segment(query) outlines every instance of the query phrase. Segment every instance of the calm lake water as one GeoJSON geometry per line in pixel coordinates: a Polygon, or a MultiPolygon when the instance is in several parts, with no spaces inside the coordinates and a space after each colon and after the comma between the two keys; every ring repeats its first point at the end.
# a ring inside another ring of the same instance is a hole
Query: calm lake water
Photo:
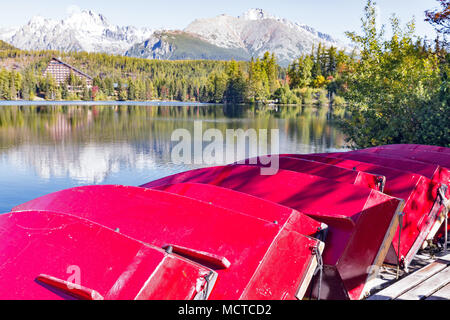
{"type": "Polygon", "coordinates": [[[0,103],[0,212],[8,212],[12,207],[46,194],[75,186],[94,184],[120,184],[137,186],[168,175],[208,165],[176,165],[171,160],[171,150],[178,143],[171,141],[172,132],[182,127],[193,133],[194,121],[201,120],[205,129],[212,128],[220,129],[224,136],[227,129],[279,129],[279,141],[280,153],[309,153],[342,150],[345,143],[344,136],[333,124],[333,115],[325,108],[303,107],[275,107],[203,105],[163,103],[122,105],[44,105],[40,106],[0,103]]]}

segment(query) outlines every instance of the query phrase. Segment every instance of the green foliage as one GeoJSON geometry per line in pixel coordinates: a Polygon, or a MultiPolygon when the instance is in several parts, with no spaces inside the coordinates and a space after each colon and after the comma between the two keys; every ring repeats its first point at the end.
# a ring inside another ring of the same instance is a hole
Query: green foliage
{"type": "Polygon", "coordinates": [[[92,89],[89,88],[85,85],[82,86],[82,92],[81,90],[82,96],[82,100],[88,101],[92,100],[92,89]]]}
{"type": "Polygon", "coordinates": [[[288,85],[286,85],[277,89],[274,94],[274,99],[275,99],[281,104],[297,104],[301,103],[301,99],[293,92],[290,89],[288,85]]]}
{"type": "MultiPolygon", "coordinates": [[[[208,94],[208,77],[213,73],[220,73],[224,72],[228,62],[199,60],[193,61],[165,61],[142,59],[111,55],[100,53],[40,51],[25,51],[14,49],[0,50],[0,62],[13,60],[20,64],[20,73],[22,77],[22,90],[13,89],[9,80],[10,70],[4,70],[7,81],[0,76],[0,99],[11,99],[11,90],[17,92],[17,98],[24,99],[30,99],[37,95],[47,99],[52,99],[56,92],[48,79],[43,79],[42,75],[52,57],[57,55],[65,62],[94,77],[94,86],[98,87],[103,97],[109,100],[125,100],[129,99],[127,85],[129,81],[133,82],[131,96],[138,100],[165,99],[179,99],[183,101],[200,101],[205,102],[210,100],[208,94]],[[118,82],[122,82],[121,91],[117,87],[118,82]]],[[[65,84],[61,84],[61,96],[83,98],[83,80],[71,73],[65,84]],[[68,95],[69,91],[73,93],[68,95]]],[[[237,63],[245,70],[246,62],[237,63]]],[[[219,99],[223,101],[223,96],[219,99]]]]}
{"type": "Polygon", "coordinates": [[[328,99],[326,90],[320,90],[318,94],[317,102],[319,106],[327,106],[329,102],[329,99],[328,99]]]}
{"type": "Polygon", "coordinates": [[[265,102],[272,97],[272,95],[279,86],[278,73],[278,66],[274,55],[266,53],[262,59],[253,59],[248,65],[248,72],[245,71],[245,64],[239,63],[233,60],[227,63],[224,71],[214,73],[209,76],[207,89],[202,90],[201,101],[205,101],[214,102],[236,103],[251,102],[265,102]]]}
{"type": "Polygon", "coordinates": [[[365,9],[365,15],[362,26],[363,34],[348,33],[349,38],[360,48],[360,59],[353,64],[354,71],[347,75],[347,89],[344,94],[351,116],[340,123],[354,147],[367,147],[386,144],[401,143],[433,144],[445,146],[449,146],[450,141],[449,128],[449,95],[447,78],[441,71],[442,67],[448,71],[448,60],[444,65],[440,64],[435,53],[430,50],[426,50],[414,37],[414,22],[407,23],[406,28],[402,29],[397,18],[393,17],[391,21],[393,37],[388,40],[383,40],[383,30],[377,31],[376,24],[375,2],[369,0],[365,9]]]}
{"type": "Polygon", "coordinates": [[[227,82],[228,80],[225,73],[214,73],[210,76],[208,84],[209,99],[207,98],[211,102],[219,103],[223,101],[224,94],[227,87],[227,82]]]}
{"type": "Polygon", "coordinates": [[[333,102],[333,106],[337,107],[338,108],[342,108],[346,106],[346,102],[344,98],[340,96],[334,96],[333,102]]]}
{"type": "MultiPolygon", "coordinates": [[[[110,55],[100,53],[42,51],[24,51],[13,48],[8,48],[0,52],[0,63],[4,59],[13,59],[22,62],[20,73],[22,80],[10,82],[10,70],[0,72],[0,99],[31,99],[37,96],[51,100],[57,97],[64,99],[75,99],[132,100],[168,100],[228,103],[255,102],[267,102],[280,85],[280,78],[287,75],[277,63],[274,54],[265,53],[262,59],[253,62],[219,61],[204,60],[168,61],[153,60],[110,55]],[[86,83],[72,72],[64,84],[57,86],[53,78],[41,76],[53,56],[58,56],[65,62],[93,77],[93,85],[97,88],[93,96],[85,88],[86,83]]],[[[185,34],[172,34],[171,39],[178,45],[186,42],[193,44],[185,34]]]]}
{"type": "Polygon", "coordinates": [[[314,91],[312,88],[308,87],[307,88],[303,88],[298,90],[299,96],[302,100],[302,103],[306,105],[311,105],[313,102],[314,101],[313,96],[314,91]]]}
{"type": "Polygon", "coordinates": [[[290,84],[292,88],[301,88],[309,86],[312,78],[312,70],[313,62],[310,56],[303,56],[299,58],[299,59],[289,66],[288,74],[290,78],[290,84]]]}
{"type": "Polygon", "coordinates": [[[321,75],[320,75],[316,77],[313,82],[313,87],[316,88],[323,88],[327,83],[326,79],[321,75]]]}
{"type": "Polygon", "coordinates": [[[1,40],[0,41],[0,51],[9,50],[18,50],[15,47],[1,40]]]}
{"type": "Polygon", "coordinates": [[[237,104],[245,102],[246,88],[246,83],[243,74],[243,72],[239,65],[233,60],[232,60],[228,66],[226,72],[227,80],[226,89],[224,93],[224,98],[225,102],[237,104]]]}
{"type": "Polygon", "coordinates": [[[248,89],[249,95],[249,99],[256,102],[263,101],[270,94],[269,83],[269,78],[265,68],[264,63],[258,58],[255,62],[252,58],[249,69],[248,89]]]}
{"type": "MultiPolygon", "coordinates": [[[[348,74],[353,72],[351,67],[355,62],[354,54],[350,55],[341,50],[339,51],[333,47],[325,48],[319,44],[318,48],[312,50],[311,54],[302,56],[290,65],[287,72],[289,81],[290,88],[293,90],[308,88],[321,89],[325,89],[329,92],[324,96],[328,101],[327,97],[342,93],[346,88],[346,81],[348,74]]],[[[302,90],[301,92],[303,103],[309,104],[313,102],[314,96],[310,95],[311,91],[302,90]]],[[[327,103],[323,100],[316,100],[317,103],[322,104],[327,103]]],[[[318,98],[323,98],[323,96],[317,95],[318,98]]]]}

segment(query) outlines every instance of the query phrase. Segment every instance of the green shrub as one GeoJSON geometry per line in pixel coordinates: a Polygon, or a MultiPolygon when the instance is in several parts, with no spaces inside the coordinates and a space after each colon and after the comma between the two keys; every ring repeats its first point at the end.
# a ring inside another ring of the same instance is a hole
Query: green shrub
{"type": "Polygon", "coordinates": [[[366,16],[363,20],[363,36],[352,33],[347,34],[360,49],[360,60],[353,65],[354,71],[347,80],[348,88],[344,93],[344,97],[348,103],[348,109],[351,115],[340,123],[352,146],[361,148],[379,145],[401,143],[433,144],[437,145],[448,146],[450,137],[449,130],[449,93],[446,77],[441,73],[441,68],[448,68],[448,60],[447,67],[440,65],[436,53],[423,47],[420,42],[415,39],[413,22],[409,23],[404,31],[400,28],[398,19],[393,17],[391,21],[393,37],[385,41],[382,33],[377,31],[376,11],[373,1],[369,0],[365,9],[366,16]]]}

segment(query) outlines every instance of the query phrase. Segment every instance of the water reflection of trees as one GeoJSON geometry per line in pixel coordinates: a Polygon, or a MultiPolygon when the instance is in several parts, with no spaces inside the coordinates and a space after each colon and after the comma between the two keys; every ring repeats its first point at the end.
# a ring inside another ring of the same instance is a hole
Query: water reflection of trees
{"type": "Polygon", "coordinates": [[[171,162],[171,149],[175,144],[171,139],[172,131],[183,127],[193,133],[195,120],[202,120],[204,130],[211,128],[219,129],[224,135],[227,129],[280,129],[280,152],[305,153],[324,152],[344,144],[344,137],[332,124],[330,120],[333,116],[328,110],[309,107],[216,106],[121,106],[14,106],[0,107],[0,159],[6,160],[15,167],[31,169],[42,179],[48,180],[68,177],[82,183],[102,183],[112,174],[125,170],[138,176],[140,171],[147,179],[156,179],[168,174],[193,169],[193,166],[177,166],[171,162]]]}
{"type": "Polygon", "coordinates": [[[344,145],[344,137],[329,119],[334,118],[327,108],[319,108],[300,106],[271,107],[267,106],[179,106],[175,107],[161,106],[133,106],[121,105],[119,106],[9,106],[0,108],[0,149],[9,148],[24,143],[47,143],[64,141],[69,143],[104,142],[126,141],[135,143],[151,141],[160,152],[168,152],[170,147],[168,142],[172,133],[175,129],[182,128],[193,130],[193,120],[204,120],[204,128],[216,128],[225,133],[225,129],[272,129],[279,128],[290,140],[306,145],[311,145],[316,147],[331,148],[344,145]]]}

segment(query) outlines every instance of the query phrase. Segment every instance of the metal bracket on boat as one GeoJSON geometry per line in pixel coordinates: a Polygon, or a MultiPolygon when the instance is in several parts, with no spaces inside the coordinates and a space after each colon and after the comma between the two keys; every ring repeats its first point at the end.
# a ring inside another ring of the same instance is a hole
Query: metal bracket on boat
{"type": "Polygon", "coordinates": [[[447,211],[449,211],[450,209],[450,200],[446,198],[446,196],[445,195],[448,189],[448,186],[444,184],[438,189],[438,192],[440,199],[441,204],[444,206],[447,211]]]}
{"type": "Polygon", "coordinates": [[[447,193],[448,187],[447,185],[443,184],[439,189],[438,191],[440,199],[440,201],[443,206],[444,222],[445,226],[444,231],[444,251],[447,252],[448,250],[448,215],[450,208],[450,200],[446,198],[445,194],[447,193]]]}
{"type": "MultiPolygon", "coordinates": [[[[401,249],[401,234],[403,227],[403,217],[406,215],[404,214],[406,213],[403,212],[399,213],[399,231],[398,244],[398,248],[397,252],[398,252],[397,271],[396,277],[398,281],[400,274],[400,269],[401,267],[404,268],[404,257],[400,255],[401,249]]],[[[408,271],[406,270],[405,270],[406,272],[408,271]]]]}
{"type": "Polygon", "coordinates": [[[321,293],[321,289],[323,276],[323,262],[322,255],[320,251],[319,244],[315,247],[314,247],[312,252],[315,256],[317,260],[317,266],[313,276],[316,276],[318,272],[319,274],[319,278],[318,289],[317,300],[320,300],[321,293]]]}
{"type": "Polygon", "coordinates": [[[325,242],[326,239],[328,234],[328,225],[321,223],[321,225],[317,230],[313,237],[323,242],[325,242]]]}
{"type": "Polygon", "coordinates": [[[380,192],[384,192],[384,191],[386,180],[384,176],[379,176],[377,179],[377,183],[378,183],[377,187],[378,187],[380,192]]]}
{"type": "Polygon", "coordinates": [[[197,293],[193,300],[207,300],[211,292],[216,280],[217,276],[216,272],[210,271],[210,273],[204,277],[205,283],[203,289],[197,293]]]}

